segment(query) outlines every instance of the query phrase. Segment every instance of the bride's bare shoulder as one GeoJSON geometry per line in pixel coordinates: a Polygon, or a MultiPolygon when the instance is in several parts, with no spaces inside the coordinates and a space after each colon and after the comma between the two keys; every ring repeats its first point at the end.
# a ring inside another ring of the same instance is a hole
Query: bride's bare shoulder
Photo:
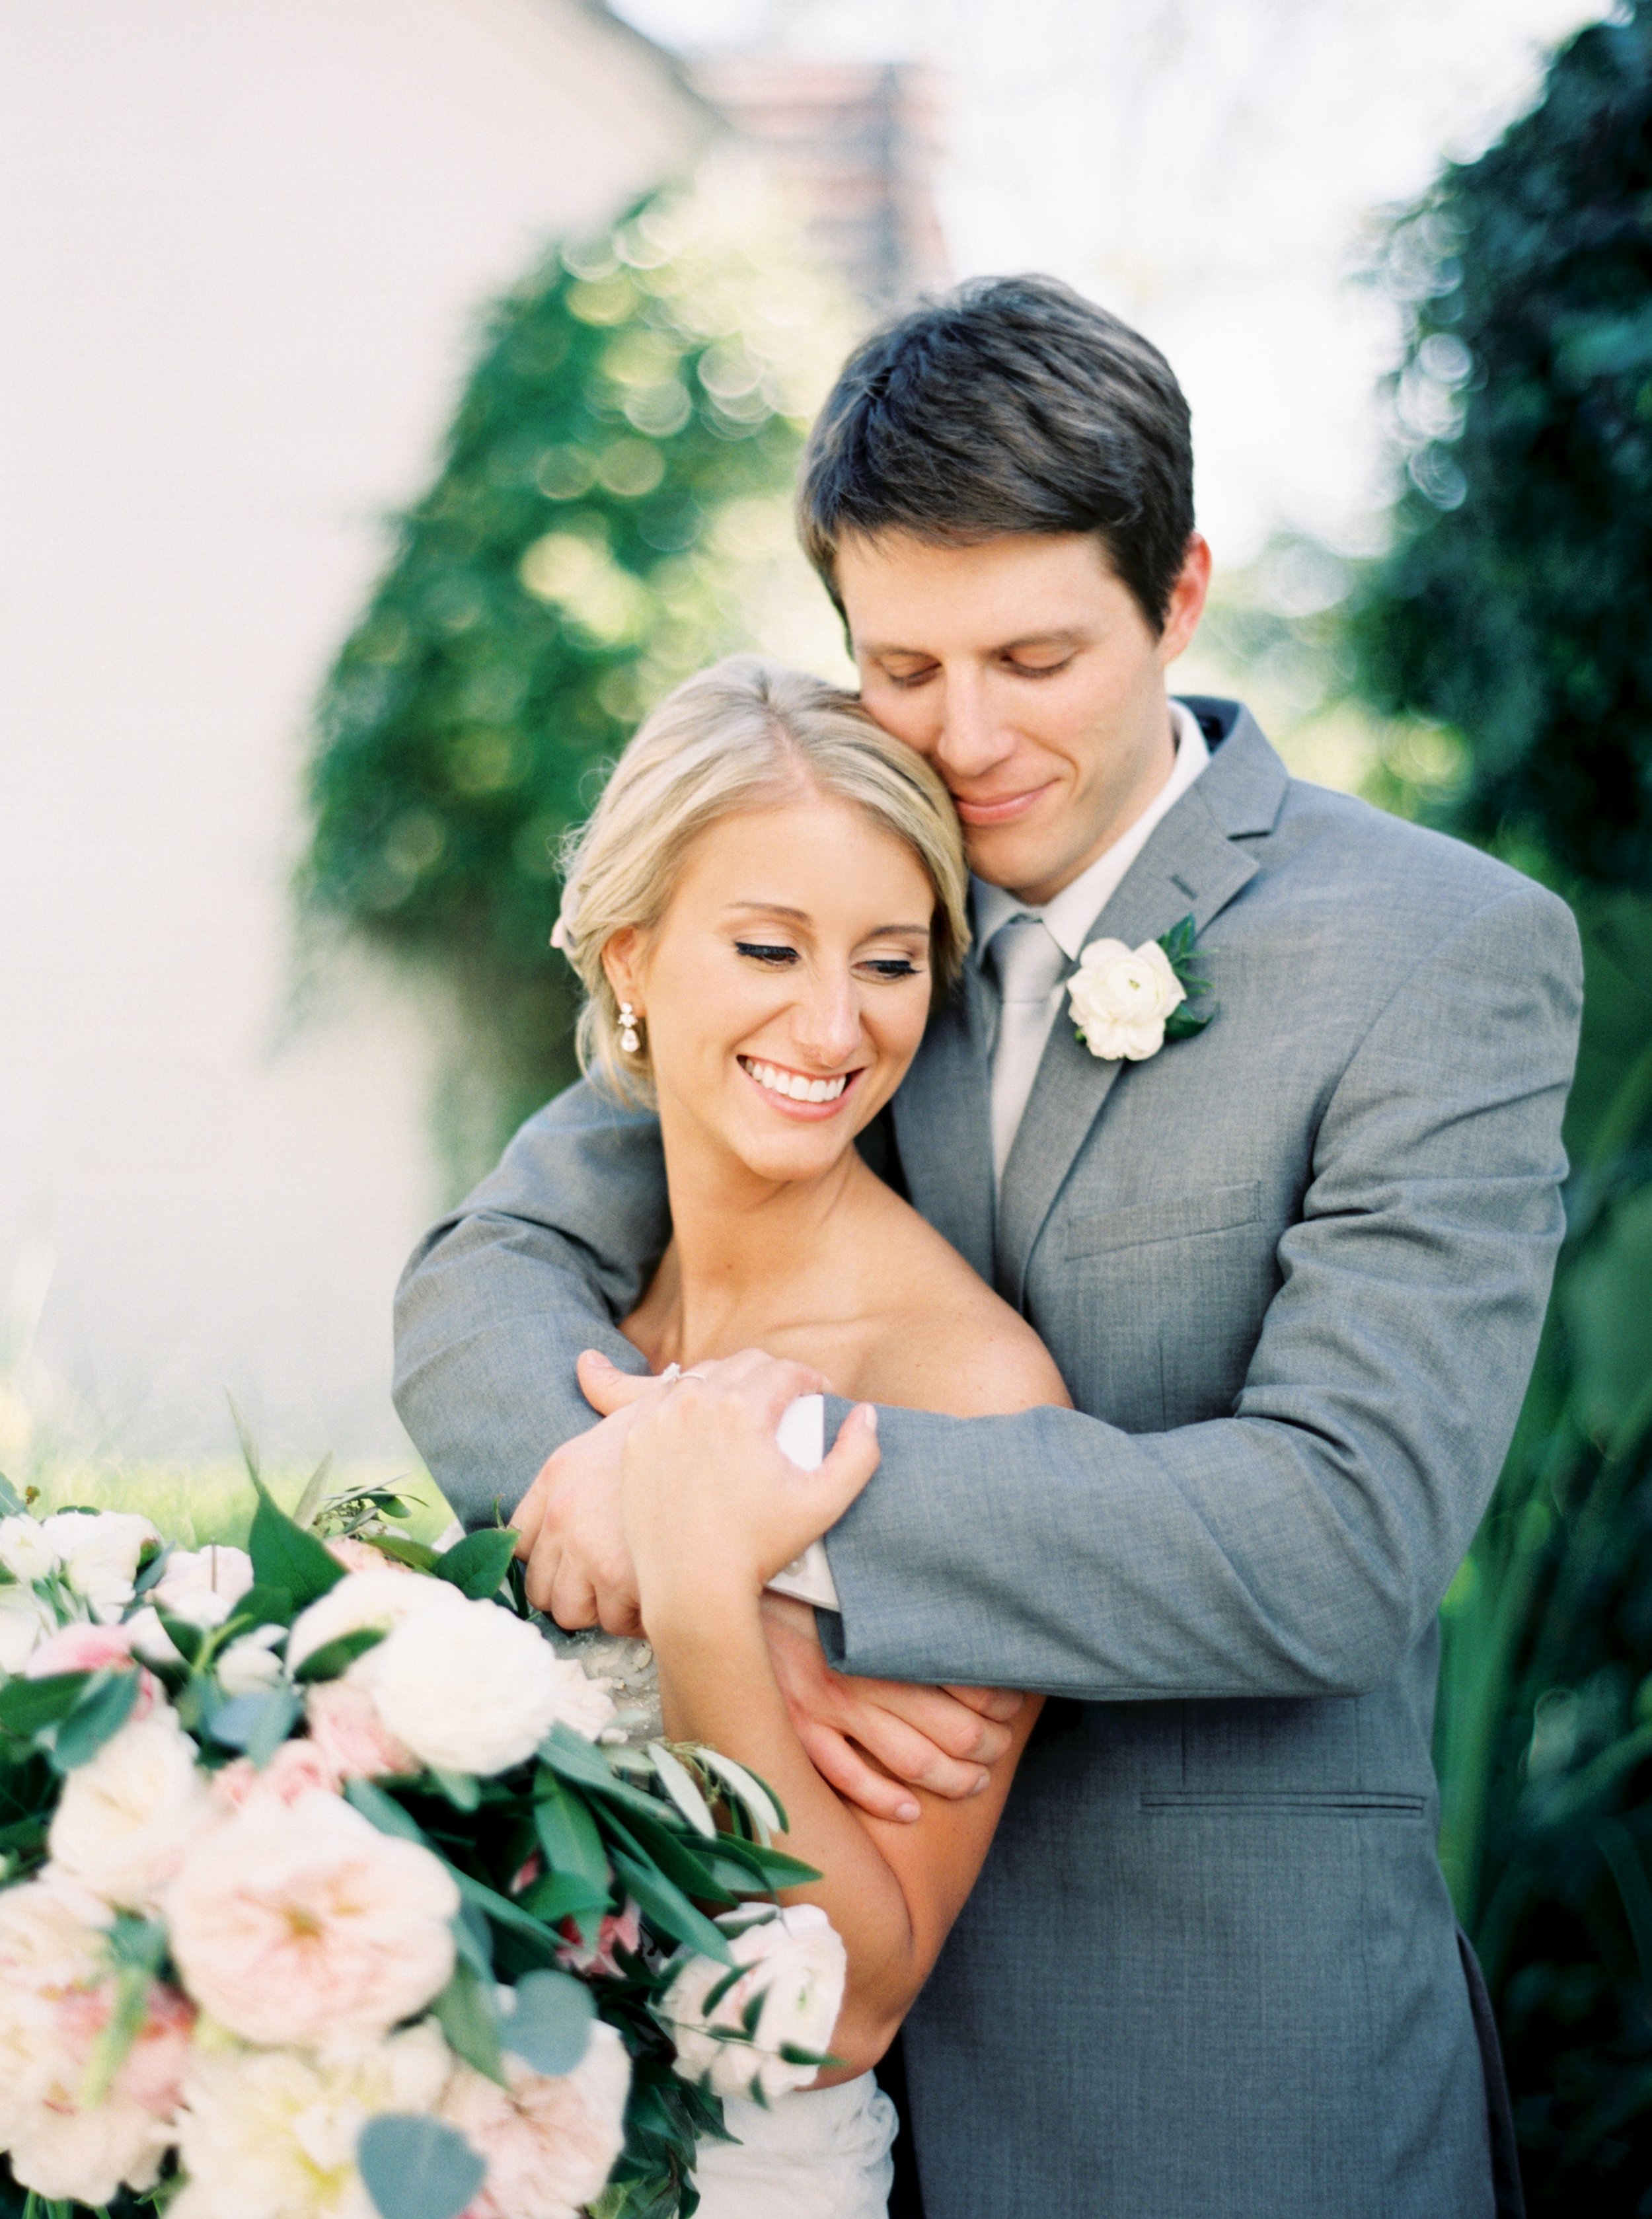
{"type": "Polygon", "coordinates": [[[1037,1406],[1070,1406],[1071,1399],[1053,1358],[1033,1328],[980,1277],[953,1246],[903,1202],[887,1229],[894,1237],[883,1256],[896,1266],[885,1281],[891,1301],[882,1310],[882,1328],[866,1355],[860,1395],[888,1404],[966,1416],[1009,1414],[1037,1406]]]}

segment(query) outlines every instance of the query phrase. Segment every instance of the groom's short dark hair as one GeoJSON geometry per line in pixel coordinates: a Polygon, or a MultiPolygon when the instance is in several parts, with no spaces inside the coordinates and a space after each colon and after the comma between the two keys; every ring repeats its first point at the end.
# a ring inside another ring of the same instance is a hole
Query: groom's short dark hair
{"type": "Polygon", "coordinates": [[[798,517],[804,547],[835,600],[835,553],[842,535],[903,531],[932,543],[968,544],[1005,534],[1096,532],[1153,630],[1161,630],[1194,525],[1189,410],[1175,376],[1156,347],[1121,321],[1050,277],[1026,276],[972,281],[873,333],[848,358],[812,430],[802,473],[798,517]]]}

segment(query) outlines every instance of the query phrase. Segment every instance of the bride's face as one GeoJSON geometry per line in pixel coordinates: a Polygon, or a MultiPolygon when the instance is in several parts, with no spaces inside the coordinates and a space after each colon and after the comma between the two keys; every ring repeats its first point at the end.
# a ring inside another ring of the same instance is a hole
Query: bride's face
{"type": "Polygon", "coordinates": [[[935,895],[913,851],[852,805],[816,796],[720,821],[696,842],[667,913],[651,935],[619,934],[605,957],[616,992],[641,1013],[668,1142],[697,1133],[764,1178],[799,1179],[828,1169],[894,1092],[920,1043],[930,1004],[930,928],[935,895]]]}

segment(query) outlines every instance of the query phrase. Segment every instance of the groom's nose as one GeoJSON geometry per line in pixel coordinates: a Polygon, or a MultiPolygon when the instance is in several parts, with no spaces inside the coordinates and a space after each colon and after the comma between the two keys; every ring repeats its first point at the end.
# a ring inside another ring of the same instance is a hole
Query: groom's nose
{"type": "Polygon", "coordinates": [[[960,782],[978,780],[997,768],[1014,750],[1015,737],[999,716],[985,673],[967,668],[946,673],[941,702],[941,723],[932,759],[944,774],[960,782]]]}

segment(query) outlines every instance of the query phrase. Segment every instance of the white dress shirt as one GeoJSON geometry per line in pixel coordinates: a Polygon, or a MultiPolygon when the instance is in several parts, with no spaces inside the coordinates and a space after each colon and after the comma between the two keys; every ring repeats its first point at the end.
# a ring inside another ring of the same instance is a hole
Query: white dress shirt
{"type": "MultiPolygon", "coordinates": [[[[1076,961],[1094,924],[1159,822],[1192,785],[1210,761],[1209,750],[1197,721],[1183,704],[1172,699],[1169,706],[1177,743],[1173,768],[1165,784],[1131,826],[1067,886],[1045,904],[1028,904],[1003,887],[972,880],[972,901],[977,943],[984,952],[1001,927],[1017,916],[1040,921],[1067,965],[1076,961]]],[[[1064,984],[1058,979],[1046,998],[1047,1006],[1038,1023],[999,1028],[991,1054],[996,1168],[1000,1176],[1028,1099],[1041,1056],[1060,1004],[1064,984]]]]}

